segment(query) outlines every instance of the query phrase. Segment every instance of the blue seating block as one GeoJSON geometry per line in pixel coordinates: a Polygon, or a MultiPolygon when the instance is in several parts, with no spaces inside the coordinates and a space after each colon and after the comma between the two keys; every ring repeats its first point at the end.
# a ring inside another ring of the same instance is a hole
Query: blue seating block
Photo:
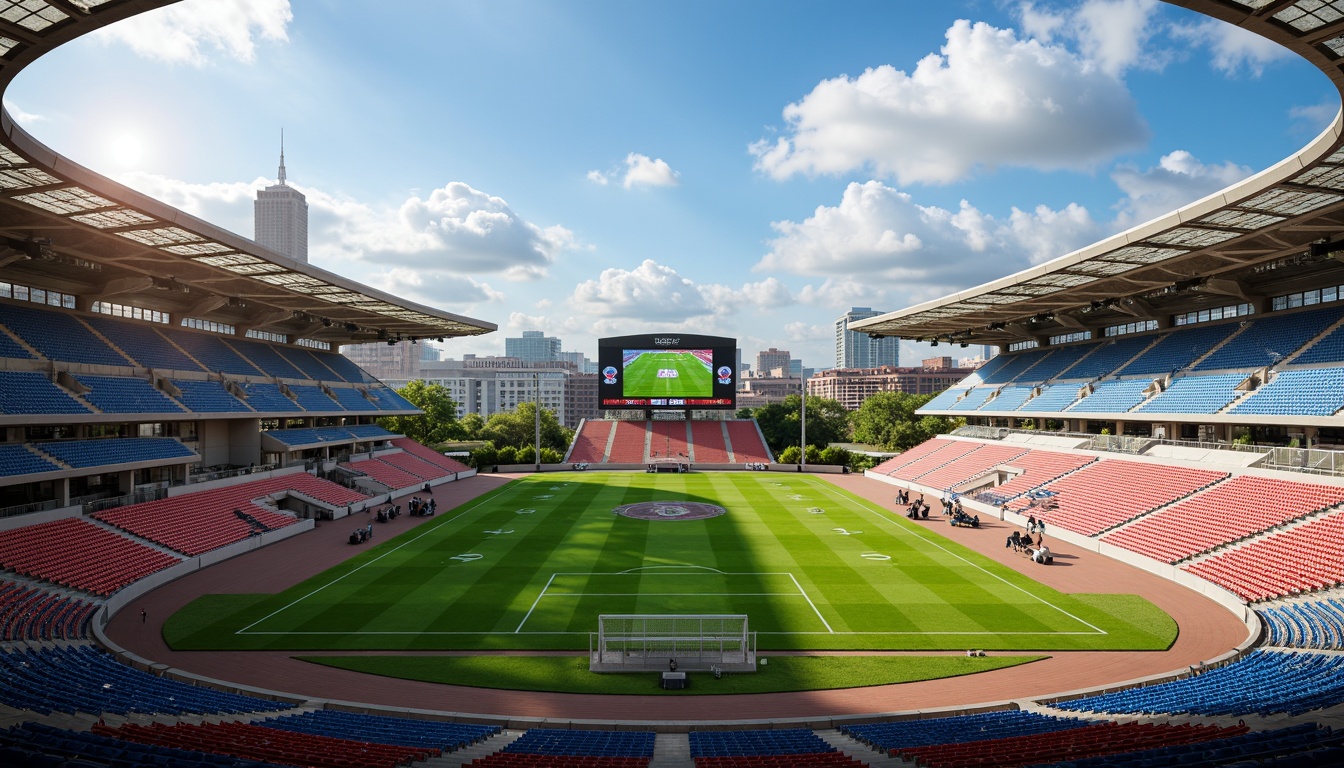
{"type": "Polygon", "coordinates": [[[1199,325],[1182,328],[1168,333],[1142,354],[1114,373],[1121,376],[1146,375],[1163,375],[1185,368],[1240,328],[1239,323],[1224,323],[1213,325],[1199,325]]]}
{"type": "Polygon", "coordinates": [[[1326,416],[1334,414],[1344,407],[1344,368],[1315,368],[1280,371],[1270,383],[1262,387],[1231,409],[1230,413],[1241,415],[1291,415],[1326,416]]]}
{"type": "Polygon", "coordinates": [[[382,744],[453,751],[480,741],[501,731],[501,726],[420,720],[372,715],[333,710],[315,710],[301,714],[269,719],[257,724],[285,731],[382,744]]]}
{"type": "Polygon", "coordinates": [[[228,392],[223,385],[215,381],[173,380],[172,382],[181,392],[180,400],[190,411],[200,413],[227,412],[254,412],[248,406],[228,392]]]}
{"type": "Polygon", "coordinates": [[[1071,413],[1081,412],[1098,413],[1124,413],[1144,400],[1143,392],[1153,381],[1146,379],[1134,379],[1132,380],[1115,380],[1103,381],[1096,384],[1092,393],[1066,410],[1071,413]]]}
{"type": "Polygon", "coordinates": [[[88,375],[77,375],[76,379],[91,390],[81,396],[104,413],[133,413],[138,414],[181,413],[184,409],[177,403],[145,380],[137,378],[88,375]]]}
{"type": "Polygon", "coordinates": [[[83,468],[154,460],[161,461],[194,457],[195,453],[181,443],[171,438],[106,438],[102,439],[61,441],[34,443],[35,447],[72,467],[83,468]]]}
{"type": "Polygon", "coordinates": [[[55,384],[43,373],[22,371],[0,371],[0,392],[5,393],[0,399],[0,413],[11,414],[38,414],[43,415],[66,414],[87,414],[90,410],[74,399],[64,390],[55,384]]]}
{"type": "Polygon", "coordinates": [[[291,385],[290,390],[294,395],[298,404],[303,410],[313,412],[336,412],[345,410],[342,406],[326,394],[318,385],[291,385]]]}
{"type": "Polygon", "coordinates": [[[142,366],[163,370],[202,371],[202,367],[166,340],[156,329],[155,324],[145,322],[122,320],[94,315],[86,318],[86,322],[142,366]]]}
{"type": "Polygon", "coordinates": [[[33,453],[22,444],[0,444],[0,476],[12,476],[54,471],[59,471],[60,467],[33,453]]]}
{"type": "Polygon", "coordinates": [[[1233,389],[1247,379],[1246,373],[1224,374],[1182,377],[1174,379],[1168,389],[1140,407],[1138,412],[1169,413],[1214,414],[1228,405],[1238,393],[1233,389]]]}
{"type": "Polygon", "coordinates": [[[1241,333],[1196,366],[1196,370],[1213,370],[1235,368],[1247,369],[1272,365],[1289,356],[1340,318],[1341,310],[1338,306],[1309,311],[1270,315],[1253,320],[1241,333]]]}
{"type": "Polygon", "coordinates": [[[535,728],[529,730],[502,751],[518,754],[632,757],[652,757],[655,739],[654,732],[631,731],[570,730],[535,728]]]}
{"type": "Polygon", "coordinates": [[[132,362],[110,347],[72,314],[30,306],[0,303],[0,321],[33,348],[49,359],[62,361],[100,365],[131,366],[132,362]]]}

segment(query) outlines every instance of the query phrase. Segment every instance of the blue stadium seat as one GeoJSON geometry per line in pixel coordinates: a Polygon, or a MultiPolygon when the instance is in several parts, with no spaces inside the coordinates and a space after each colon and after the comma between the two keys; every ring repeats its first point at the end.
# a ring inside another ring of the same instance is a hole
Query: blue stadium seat
{"type": "Polygon", "coordinates": [[[106,438],[102,439],[58,441],[34,443],[34,447],[72,467],[81,468],[155,460],[162,461],[194,457],[195,453],[181,443],[171,438],[106,438]]]}
{"type": "Polygon", "coordinates": [[[303,409],[283,394],[278,385],[262,383],[247,383],[240,385],[244,392],[247,404],[259,412],[301,413],[303,409]]]}
{"type": "Polygon", "coordinates": [[[34,356],[24,348],[7,333],[0,331],[0,358],[15,359],[34,359],[34,356]]]}
{"type": "Polygon", "coordinates": [[[181,413],[184,409],[177,403],[145,380],[137,378],[88,375],[77,375],[76,379],[90,390],[81,396],[104,413],[135,413],[140,414],[181,413]]]}
{"type": "Polygon", "coordinates": [[[49,415],[60,414],[87,414],[89,410],[50,380],[45,373],[21,371],[0,371],[0,389],[6,396],[0,398],[0,413],[49,415]]]}
{"type": "Polygon", "coordinates": [[[262,369],[267,375],[278,378],[291,379],[307,379],[307,375],[278,353],[272,345],[245,339],[230,339],[228,343],[238,352],[245,357],[255,366],[262,369]]]}
{"type": "Polygon", "coordinates": [[[1178,377],[1173,380],[1169,388],[1139,408],[1137,412],[1206,414],[1214,414],[1228,405],[1237,395],[1235,388],[1248,378],[1244,373],[1178,377]]]}
{"type": "Polygon", "coordinates": [[[303,410],[313,412],[336,412],[345,410],[342,406],[326,394],[318,385],[290,385],[290,390],[295,397],[297,403],[303,410]]]}
{"type": "Polygon", "coordinates": [[[1072,380],[1076,379],[1087,380],[1110,374],[1151,345],[1157,340],[1158,336],[1154,334],[1128,335],[1100,342],[1098,348],[1091,354],[1063,373],[1061,378],[1072,380]]]}
{"type": "Polygon", "coordinates": [[[1276,314],[1255,319],[1239,334],[1199,363],[1195,369],[1203,371],[1236,368],[1249,369],[1276,364],[1294,353],[1308,341],[1339,320],[1342,310],[1338,306],[1288,314],[1276,314]]]}
{"type": "Polygon", "coordinates": [[[262,375],[262,371],[237,354],[221,337],[207,332],[175,328],[162,330],[164,334],[198,361],[209,371],[248,376],[262,375]]]}
{"type": "Polygon", "coordinates": [[[1238,322],[1209,325],[1199,325],[1182,328],[1168,333],[1137,357],[1114,373],[1119,376],[1150,375],[1163,375],[1183,369],[1240,328],[1238,322]]]}
{"type": "Polygon", "coordinates": [[[958,411],[972,411],[977,409],[983,405],[987,399],[997,388],[992,386],[984,386],[970,390],[963,399],[950,406],[949,410],[958,411]]]}
{"type": "Polygon", "coordinates": [[[997,397],[983,404],[980,410],[988,412],[1004,412],[1018,410],[1032,394],[1035,388],[1031,386],[1006,386],[999,393],[997,397]]]}
{"type": "Polygon", "coordinates": [[[12,476],[53,471],[57,471],[62,468],[33,453],[26,446],[19,444],[0,444],[0,476],[12,476]]]}
{"type": "Polygon", "coordinates": [[[1025,411],[1052,412],[1062,411],[1075,401],[1081,388],[1080,383],[1057,383],[1042,387],[1040,394],[1024,403],[1018,410],[1025,411]]]}
{"type": "Polygon", "coordinates": [[[454,751],[478,742],[501,731],[501,726],[420,720],[414,720],[333,710],[316,710],[300,714],[268,719],[256,724],[279,730],[382,744],[454,751]]]}
{"type": "Polygon", "coordinates": [[[1013,380],[1019,383],[1028,382],[1044,382],[1060,376],[1073,377],[1069,369],[1101,346],[1096,342],[1087,343],[1053,348],[1045,358],[1013,380]]]}
{"type": "Polygon", "coordinates": [[[305,374],[308,378],[318,381],[339,381],[343,379],[321,362],[307,349],[296,347],[282,347],[276,347],[277,353],[305,374]]]}
{"type": "Polygon", "coordinates": [[[69,313],[12,304],[0,303],[0,323],[6,326],[33,348],[49,359],[70,362],[118,366],[131,366],[132,362],[111,348],[73,315],[69,313]]]}
{"type": "Polygon", "coordinates": [[[887,752],[894,749],[941,745],[1048,733],[1085,727],[1090,721],[1069,717],[1059,717],[1019,710],[1006,710],[962,716],[841,726],[840,731],[880,751],[887,752]]]}
{"type": "Polygon", "coordinates": [[[418,410],[418,408],[392,389],[382,384],[368,389],[369,396],[373,397],[379,409],[399,411],[406,410],[418,410]]]}
{"type": "Polygon", "coordinates": [[[341,406],[345,409],[354,412],[379,411],[378,406],[368,400],[356,389],[340,387],[333,387],[332,391],[341,406]]]}
{"type": "Polygon", "coordinates": [[[202,367],[169,342],[157,331],[156,324],[151,323],[116,319],[94,315],[86,318],[86,322],[142,366],[163,370],[202,371],[202,367]]]}
{"type": "Polygon", "coordinates": [[[1251,395],[1231,409],[1230,413],[1240,415],[1326,416],[1334,414],[1344,407],[1344,368],[1315,368],[1280,371],[1270,383],[1261,387],[1251,395]]]}
{"type": "Polygon", "coordinates": [[[1153,383],[1148,379],[1102,381],[1096,384],[1092,393],[1067,409],[1070,413],[1080,412],[1099,413],[1124,413],[1144,400],[1143,391],[1153,383]]]}
{"type": "Polygon", "coordinates": [[[181,392],[180,400],[189,411],[200,413],[223,412],[254,412],[248,406],[228,392],[223,385],[216,381],[174,380],[172,382],[181,392]]]}

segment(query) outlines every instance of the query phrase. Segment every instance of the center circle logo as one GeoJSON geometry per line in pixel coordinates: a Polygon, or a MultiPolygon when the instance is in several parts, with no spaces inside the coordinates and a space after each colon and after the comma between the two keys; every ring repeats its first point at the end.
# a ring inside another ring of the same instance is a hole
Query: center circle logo
{"type": "Polygon", "coordinates": [[[613,509],[613,513],[629,518],[650,521],[702,520],[719,516],[727,513],[724,508],[706,503],[673,501],[652,501],[624,505],[613,509]]]}

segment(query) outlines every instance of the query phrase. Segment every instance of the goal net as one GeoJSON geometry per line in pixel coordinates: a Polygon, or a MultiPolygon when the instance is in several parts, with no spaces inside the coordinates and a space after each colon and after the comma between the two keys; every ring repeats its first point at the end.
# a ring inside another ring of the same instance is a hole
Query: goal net
{"type": "Polygon", "coordinates": [[[756,669],[756,635],[748,630],[748,617],[744,615],[700,614],[605,614],[599,616],[598,631],[590,634],[590,671],[605,672],[668,670],[670,661],[675,660],[679,671],[706,670],[716,667],[727,672],[750,672],[756,669]]]}

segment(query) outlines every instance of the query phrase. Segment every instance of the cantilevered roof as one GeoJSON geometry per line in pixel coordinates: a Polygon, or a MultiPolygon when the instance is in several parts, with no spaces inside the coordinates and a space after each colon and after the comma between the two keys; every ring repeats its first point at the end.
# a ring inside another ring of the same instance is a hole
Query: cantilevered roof
{"type": "MultiPolygon", "coordinates": [[[[240,329],[256,329],[342,344],[390,338],[432,338],[474,335],[495,331],[495,324],[426,307],[289,258],[130,189],[53,152],[20,128],[5,110],[0,119],[0,279],[75,295],[89,302],[103,300],[232,324],[240,329]]],[[[172,0],[0,0],[0,96],[22,68],[57,46],[113,22],[176,2],[172,0]]]]}
{"type": "MultiPolygon", "coordinates": [[[[1344,281],[1344,116],[1339,115],[1328,129],[1299,152],[1263,172],[1204,199],[1135,228],[1022,272],[929,302],[854,323],[850,328],[871,334],[916,339],[996,344],[1157,317],[1171,308],[1253,302],[1337,275],[1344,281]]],[[[1316,65],[1344,94],[1344,0],[1166,0],[1235,25],[1283,45],[1316,65]]],[[[1214,126],[1211,130],[1236,130],[1236,126],[1214,126]]]]}

